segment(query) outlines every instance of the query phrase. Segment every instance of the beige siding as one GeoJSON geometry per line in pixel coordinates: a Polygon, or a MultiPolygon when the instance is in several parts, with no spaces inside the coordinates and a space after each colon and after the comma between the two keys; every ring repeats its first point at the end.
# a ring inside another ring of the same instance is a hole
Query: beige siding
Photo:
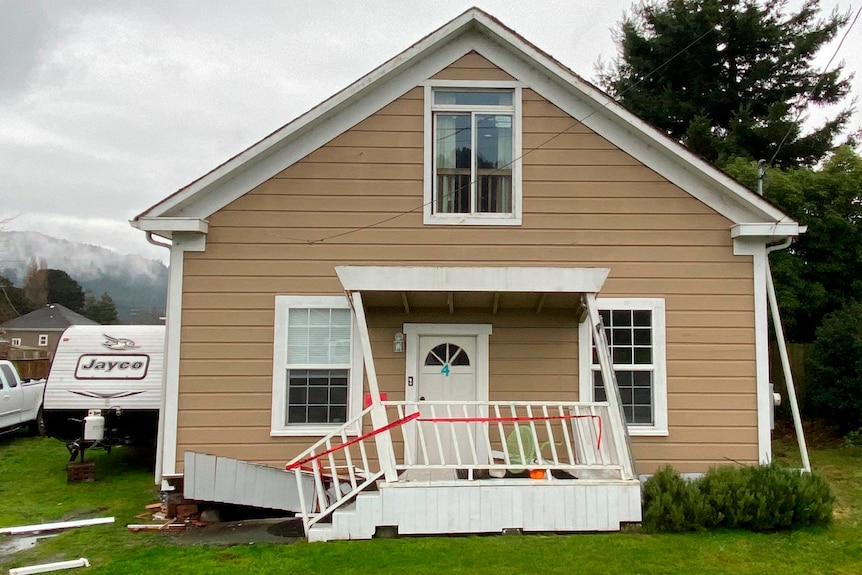
{"type": "MultiPolygon", "coordinates": [[[[423,226],[421,213],[423,181],[423,91],[417,88],[211,216],[205,253],[186,253],[180,379],[178,459],[186,449],[281,465],[313,438],[270,438],[274,294],[341,293],[333,266],[347,264],[607,266],[612,269],[602,296],[665,297],[667,310],[669,437],[633,439],[640,473],[670,462],[682,471],[698,471],[730,461],[754,462],[757,458],[752,258],[733,256],[730,222],[529,90],[524,91],[523,225],[517,228],[423,226]]],[[[404,355],[391,352],[392,337],[404,322],[492,323],[490,381],[491,399],[577,399],[577,332],[574,317],[554,310],[537,313],[508,309],[495,316],[483,309],[404,314],[398,310],[373,310],[370,321],[381,386],[391,399],[403,398],[404,355]]],[[[435,78],[512,79],[473,53],[439,74],[435,78]]]]}

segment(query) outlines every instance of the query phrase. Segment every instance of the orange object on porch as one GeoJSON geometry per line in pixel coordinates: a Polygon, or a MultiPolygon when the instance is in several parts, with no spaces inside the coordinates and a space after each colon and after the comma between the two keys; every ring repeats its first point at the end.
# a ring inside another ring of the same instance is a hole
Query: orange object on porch
{"type": "Polygon", "coordinates": [[[544,479],[545,475],[545,471],[541,469],[533,469],[535,470],[530,470],[529,474],[531,479],[544,479]]]}

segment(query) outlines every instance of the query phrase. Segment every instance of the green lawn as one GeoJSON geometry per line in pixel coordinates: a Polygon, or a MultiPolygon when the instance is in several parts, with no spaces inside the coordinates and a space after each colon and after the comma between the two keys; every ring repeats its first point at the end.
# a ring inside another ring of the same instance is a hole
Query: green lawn
{"type": "MultiPolygon", "coordinates": [[[[204,573],[390,573],[399,575],[446,572],[480,574],[568,573],[658,574],[721,573],[746,574],[862,574],[862,458],[834,444],[812,450],[812,465],[830,481],[838,498],[835,521],[829,528],[772,534],[724,531],[678,535],[647,535],[635,529],[613,534],[438,537],[283,545],[250,545],[227,548],[176,546],[170,534],[130,533],[124,527],[158,497],[145,455],[122,449],[110,454],[93,452],[98,477],[95,483],[66,484],[66,450],[58,441],[40,438],[0,437],[0,526],[115,515],[117,524],[72,529],[10,557],[0,557],[0,569],[84,557],[94,566],[85,573],[204,573]]],[[[793,443],[777,441],[775,452],[782,461],[792,465],[793,443]]]]}

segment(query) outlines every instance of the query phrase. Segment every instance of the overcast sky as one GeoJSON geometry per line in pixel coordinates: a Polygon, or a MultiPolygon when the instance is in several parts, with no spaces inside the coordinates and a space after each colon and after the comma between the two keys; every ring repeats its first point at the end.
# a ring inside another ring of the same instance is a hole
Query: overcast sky
{"type": "MultiPolygon", "coordinates": [[[[475,4],[587,79],[594,79],[597,59],[612,60],[616,53],[611,34],[631,0],[522,1],[439,0],[435,2],[408,0],[378,1],[226,1],[148,0],[143,2],[0,0],[0,219],[15,218],[5,224],[6,230],[30,230],[166,260],[166,250],[149,245],[142,234],[127,225],[132,217],[343,88],[475,4]]],[[[850,71],[862,71],[862,25],[858,23],[839,54],[850,71]]],[[[822,1],[824,9],[856,10],[849,2],[822,1]]],[[[861,77],[854,80],[854,94],[859,98],[861,77]]],[[[857,114],[852,123],[858,129],[862,114],[857,114]]],[[[823,64],[833,52],[834,45],[822,57],[823,64]]]]}

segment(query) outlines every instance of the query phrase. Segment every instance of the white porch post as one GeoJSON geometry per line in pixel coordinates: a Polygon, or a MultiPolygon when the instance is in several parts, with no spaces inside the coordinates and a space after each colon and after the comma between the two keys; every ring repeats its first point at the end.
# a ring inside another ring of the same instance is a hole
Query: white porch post
{"type": "MultiPolygon", "coordinates": [[[[380,429],[389,424],[385,408],[381,403],[378,383],[373,358],[368,329],[361,293],[357,291],[347,291],[347,296],[354,313],[358,328],[360,342],[362,349],[372,408],[370,412],[373,428],[380,429]]],[[[380,462],[381,469],[384,473],[384,479],[388,482],[397,482],[394,452],[392,445],[390,432],[388,430],[375,435],[375,442],[380,462]]]]}
{"type": "Polygon", "coordinates": [[[771,270],[767,255],[765,270],[768,301],[771,313],[786,385],[787,393],[791,408],[803,470],[807,472],[811,471],[810,462],[799,409],[793,377],[788,356],[778,304],[771,270]]]}
{"type": "Polygon", "coordinates": [[[605,393],[609,407],[609,416],[612,429],[621,430],[628,454],[628,458],[620,458],[624,476],[628,480],[636,477],[635,470],[635,462],[615,375],[612,365],[611,357],[606,337],[596,305],[596,297],[594,293],[584,293],[583,302],[588,314],[601,372],[605,393]]]}

